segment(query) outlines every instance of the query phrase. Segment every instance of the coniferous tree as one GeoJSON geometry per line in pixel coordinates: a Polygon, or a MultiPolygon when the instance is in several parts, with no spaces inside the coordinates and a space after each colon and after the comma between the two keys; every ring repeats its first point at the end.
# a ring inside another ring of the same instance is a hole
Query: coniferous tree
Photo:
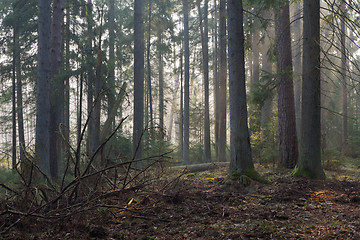
{"type": "Polygon", "coordinates": [[[228,24],[228,45],[229,67],[229,91],[230,113],[230,152],[231,156],[230,163],[230,170],[231,172],[235,171],[240,174],[246,174],[249,170],[254,168],[251,151],[248,126],[245,81],[244,35],[243,22],[243,9],[242,0],[227,0],[228,24]]]}
{"type": "Polygon", "coordinates": [[[64,83],[63,78],[59,76],[62,57],[62,35],[63,31],[64,9],[64,0],[55,0],[53,5],[51,29],[50,52],[50,92],[50,124],[49,128],[50,140],[50,174],[52,178],[56,179],[59,173],[61,158],[63,154],[62,145],[62,129],[64,105],[64,83]]]}
{"type": "Polygon", "coordinates": [[[200,27],[202,47],[203,70],[204,92],[205,97],[204,120],[204,157],[205,162],[211,162],[210,134],[210,128],[209,105],[209,64],[208,41],[208,0],[205,0],[204,11],[204,17],[201,11],[200,1],[197,2],[200,21],[200,27]]]}
{"type": "Polygon", "coordinates": [[[141,141],[143,128],[144,114],[144,41],[143,18],[143,0],[135,0],[134,5],[134,109],[133,132],[133,151],[135,159],[140,159],[142,155],[142,146],[141,141]]]}
{"type": "Polygon", "coordinates": [[[218,109],[219,119],[219,125],[218,136],[219,140],[218,147],[218,157],[219,157],[218,161],[225,162],[226,160],[226,111],[227,107],[226,106],[227,98],[226,94],[227,88],[226,80],[227,82],[227,72],[226,37],[226,0],[220,0],[219,10],[220,14],[219,19],[220,17],[219,36],[219,85],[218,94],[219,104],[217,105],[218,109]]]}
{"type": "Polygon", "coordinates": [[[288,0],[285,4],[280,6],[280,10],[277,17],[276,15],[275,28],[277,45],[277,49],[278,57],[277,55],[278,81],[277,85],[278,99],[278,111],[279,133],[279,166],[287,168],[293,168],[297,162],[298,154],[298,146],[296,128],[295,114],[294,97],[292,75],[293,77],[292,66],[291,43],[290,27],[289,6],[288,0]]]}
{"type": "Polygon", "coordinates": [[[50,167],[49,160],[50,156],[49,151],[49,132],[50,110],[50,61],[50,25],[51,21],[50,12],[50,0],[39,0],[38,25],[38,76],[37,80],[36,103],[36,122],[35,145],[35,154],[39,161],[39,165],[42,171],[46,174],[50,174],[50,167]]]}
{"type": "Polygon", "coordinates": [[[302,176],[314,178],[325,178],[325,174],[322,168],[321,161],[321,145],[320,106],[320,20],[320,0],[304,0],[304,5],[303,10],[304,14],[303,23],[303,71],[302,94],[301,129],[300,155],[298,164],[294,171],[294,176],[302,176]]]}

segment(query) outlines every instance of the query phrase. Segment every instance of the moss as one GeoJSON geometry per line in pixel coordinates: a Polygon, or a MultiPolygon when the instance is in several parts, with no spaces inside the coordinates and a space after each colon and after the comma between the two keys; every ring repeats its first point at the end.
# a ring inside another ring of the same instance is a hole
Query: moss
{"type": "Polygon", "coordinates": [[[325,174],[320,173],[318,174],[314,171],[306,170],[308,169],[303,169],[298,165],[297,164],[292,172],[292,175],[296,177],[303,177],[313,179],[324,179],[326,178],[325,174]]]}
{"type": "Polygon", "coordinates": [[[253,168],[250,168],[245,171],[245,175],[254,180],[262,183],[267,183],[271,182],[269,180],[264,178],[253,168]]]}
{"type": "Polygon", "coordinates": [[[269,180],[264,178],[253,168],[250,168],[245,171],[246,172],[241,172],[237,170],[234,170],[231,172],[229,177],[233,180],[238,180],[238,179],[246,186],[248,186],[250,184],[251,180],[257,181],[261,183],[267,183],[271,182],[269,180]]]}

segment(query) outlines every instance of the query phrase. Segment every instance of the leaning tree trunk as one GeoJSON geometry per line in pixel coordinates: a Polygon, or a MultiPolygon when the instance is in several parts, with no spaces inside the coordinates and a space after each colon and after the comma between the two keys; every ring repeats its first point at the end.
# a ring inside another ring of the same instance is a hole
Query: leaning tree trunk
{"type": "Polygon", "coordinates": [[[278,58],[277,63],[278,72],[279,72],[277,87],[278,97],[278,112],[279,134],[279,166],[286,168],[292,168],[296,165],[298,156],[298,146],[296,128],[295,112],[294,97],[292,75],[292,65],[291,42],[290,27],[289,6],[288,2],[279,9],[279,14],[276,18],[275,25],[275,32],[276,37],[278,58]]]}
{"type": "Polygon", "coordinates": [[[301,128],[300,156],[298,164],[294,171],[294,176],[302,176],[314,178],[326,178],[321,163],[321,142],[320,109],[320,53],[320,0],[304,0],[303,37],[303,71],[302,94],[301,128]]]}
{"type": "Polygon", "coordinates": [[[36,118],[35,141],[35,155],[39,162],[40,169],[46,174],[50,174],[50,167],[49,160],[50,156],[49,151],[49,132],[50,110],[50,78],[49,80],[50,72],[50,24],[51,20],[50,13],[50,0],[39,0],[38,27],[38,71],[36,95],[36,118]]]}
{"type": "Polygon", "coordinates": [[[246,174],[249,170],[254,168],[252,158],[248,127],[247,114],[246,92],[245,83],[245,70],[244,47],[243,11],[242,0],[228,0],[228,28],[229,74],[229,91],[230,113],[230,152],[231,156],[230,163],[230,172],[235,171],[240,174],[246,174]]]}
{"type": "Polygon", "coordinates": [[[183,144],[183,161],[184,165],[188,165],[189,163],[189,105],[190,101],[189,82],[190,77],[189,50],[189,35],[188,12],[188,0],[183,0],[184,27],[184,58],[185,66],[184,73],[185,71],[184,88],[184,100],[183,125],[184,123],[183,130],[184,137],[183,144]]]}

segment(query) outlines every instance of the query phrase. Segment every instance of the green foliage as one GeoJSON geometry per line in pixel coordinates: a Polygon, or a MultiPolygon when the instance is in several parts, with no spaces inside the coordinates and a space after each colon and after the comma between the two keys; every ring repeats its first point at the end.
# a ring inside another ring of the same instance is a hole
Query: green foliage
{"type": "Polygon", "coordinates": [[[189,157],[191,164],[193,164],[202,163],[204,158],[204,154],[203,145],[202,143],[195,143],[190,146],[189,153],[189,157]]]}
{"type": "MultiPolygon", "coordinates": [[[[14,171],[12,171],[6,168],[2,167],[0,167],[0,183],[5,185],[11,189],[16,188],[17,184],[18,183],[20,182],[20,178],[18,173],[14,171]]],[[[5,195],[8,190],[7,190],[0,186],[0,197],[5,195]]]]}
{"type": "Polygon", "coordinates": [[[276,87],[276,74],[273,74],[269,72],[263,71],[259,80],[254,86],[254,89],[251,94],[250,102],[261,108],[263,105],[266,99],[271,98],[274,94],[276,87]]]}

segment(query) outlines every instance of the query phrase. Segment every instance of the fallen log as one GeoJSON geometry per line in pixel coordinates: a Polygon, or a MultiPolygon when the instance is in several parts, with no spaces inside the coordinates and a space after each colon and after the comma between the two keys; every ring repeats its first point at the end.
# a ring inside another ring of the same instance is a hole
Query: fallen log
{"type": "Polygon", "coordinates": [[[207,163],[197,164],[187,165],[175,166],[171,167],[171,169],[176,170],[185,170],[189,172],[197,172],[211,170],[216,169],[220,167],[227,167],[229,166],[229,162],[216,162],[214,163],[207,163]]]}

